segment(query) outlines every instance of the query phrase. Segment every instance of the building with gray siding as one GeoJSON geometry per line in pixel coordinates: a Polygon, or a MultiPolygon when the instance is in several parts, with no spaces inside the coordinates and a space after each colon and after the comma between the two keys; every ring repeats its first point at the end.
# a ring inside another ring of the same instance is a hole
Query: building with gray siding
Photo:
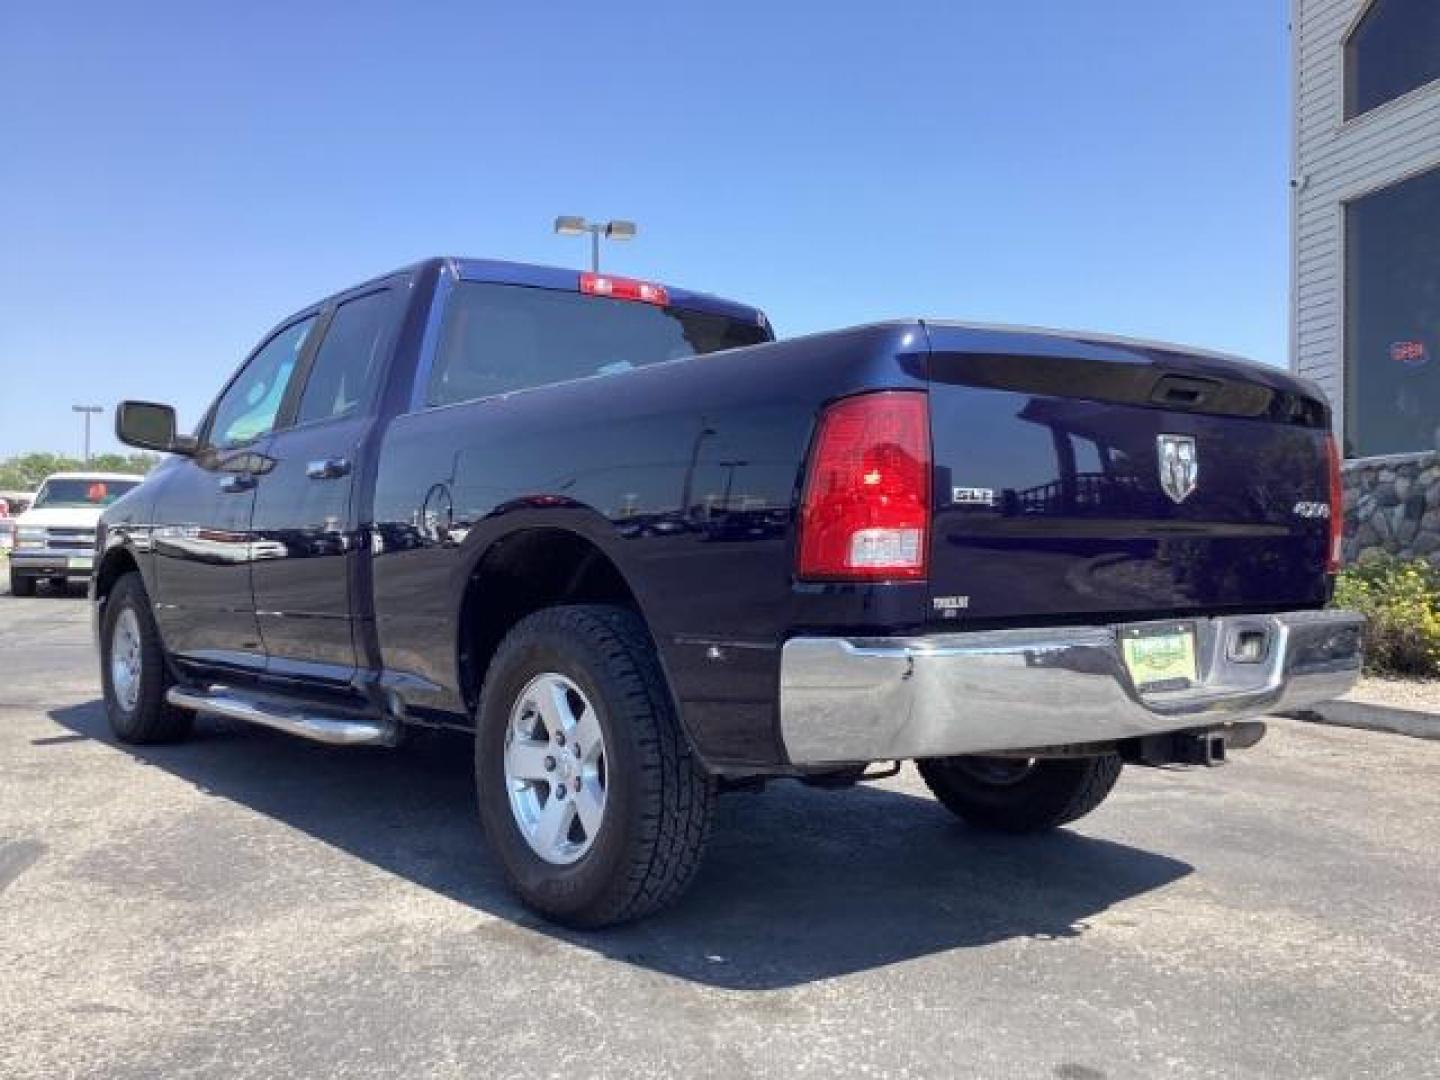
{"type": "Polygon", "coordinates": [[[1427,452],[1440,448],[1440,0],[1291,0],[1294,100],[1291,363],[1297,371],[1319,382],[1335,407],[1336,425],[1348,458],[1427,452]]]}

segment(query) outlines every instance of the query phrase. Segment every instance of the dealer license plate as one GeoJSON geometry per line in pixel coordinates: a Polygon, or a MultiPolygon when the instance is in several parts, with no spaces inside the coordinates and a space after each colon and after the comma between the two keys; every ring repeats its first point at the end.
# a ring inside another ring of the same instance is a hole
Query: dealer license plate
{"type": "Polygon", "coordinates": [[[1182,689],[1193,685],[1198,679],[1194,627],[1186,624],[1122,628],[1121,643],[1125,664],[1137,688],[1144,690],[1182,689]]]}
{"type": "Polygon", "coordinates": [[[74,570],[78,569],[89,570],[92,568],[92,556],[73,556],[68,558],[67,563],[69,569],[74,570]]]}

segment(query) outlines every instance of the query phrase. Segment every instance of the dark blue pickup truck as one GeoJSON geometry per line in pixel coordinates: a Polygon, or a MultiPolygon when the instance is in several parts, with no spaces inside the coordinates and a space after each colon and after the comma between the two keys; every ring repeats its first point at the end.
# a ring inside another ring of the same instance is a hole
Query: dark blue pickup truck
{"type": "Polygon", "coordinates": [[[910,319],[777,342],[760,310],[717,298],[613,276],[477,260],[435,258],[303,308],[270,333],[225,386],[192,436],[179,434],[169,406],[127,401],[116,414],[121,439],[174,456],[103,516],[92,583],[105,701],[117,738],[138,743],[182,738],[196,712],[238,718],[338,745],[393,745],[415,727],[473,732],[479,808],[491,847],[520,897],[549,918],[590,927],[643,915],[675,897],[696,870],[718,793],[780,776],[843,787],[911,759],[942,803],[974,825],[1021,832],[1068,823],[1101,803],[1125,764],[1216,763],[1264,732],[1253,717],[1341,694],[1359,672],[1361,622],[1326,607],[1338,551],[1340,487],[1328,407],[1313,385],[1271,368],[1168,346],[1095,336],[910,319]]]}

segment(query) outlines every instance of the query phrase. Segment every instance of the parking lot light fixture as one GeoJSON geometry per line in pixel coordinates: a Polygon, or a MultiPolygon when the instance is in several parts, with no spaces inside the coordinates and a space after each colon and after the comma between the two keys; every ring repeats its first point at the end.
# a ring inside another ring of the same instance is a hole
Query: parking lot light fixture
{"type": "Polygon", "coordinates": [[[84,415],[84,462],[88,466],[91,460],[91,417],[104,411],[103,406],[93,405],[72,405],[72,411],[84,415]]]}
{"type": "Polygon", "coordinates": [[[591,272],[599,273],[599,260],[600,240],[602,235],[607,239],[619,241],[635,239],[637,227],[633,221],[615,220],[600,222],[591,222],[580,216],[563,215],[555,217],[554,230],[557,235],[574,236],[589,234],[591,239],[591,272]]]}

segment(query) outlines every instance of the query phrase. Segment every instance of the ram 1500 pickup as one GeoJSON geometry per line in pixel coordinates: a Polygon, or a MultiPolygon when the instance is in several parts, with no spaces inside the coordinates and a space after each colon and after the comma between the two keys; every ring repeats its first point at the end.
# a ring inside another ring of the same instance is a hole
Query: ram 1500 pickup
{"type": "Polygon", "coordinates": [[[588,928],[639,916],[671,900],[695,873],[718,793],[780,776],[840,787],[910,759],[943,805],[976,826],[1023,832],[1066,824],[1100,804],[1126,764],[1215,763],[1264,732],[1254,717],[1344,693],[1359,671],[1361,619],[1326,607],[1338,553],[1340,485],[1328,407],[1316,387],[1279,370],[1176,347],[1089,335],[908,319],[778,342],[756,308],[642,281],[490,261],[434,259],[309,305],[271,331],[221,391],[193,435],[178,435],[170,406],[128,401],[116,413],[123,441],[174,455],[103,516],[92,585],[105,703],[115,735],[128,743],[180,739],[196,712],[243,719],[334,744],[391,745],[415,727],[472,733],[480,813],[492,852],[524,902],[556,921],[588,928]]]}

